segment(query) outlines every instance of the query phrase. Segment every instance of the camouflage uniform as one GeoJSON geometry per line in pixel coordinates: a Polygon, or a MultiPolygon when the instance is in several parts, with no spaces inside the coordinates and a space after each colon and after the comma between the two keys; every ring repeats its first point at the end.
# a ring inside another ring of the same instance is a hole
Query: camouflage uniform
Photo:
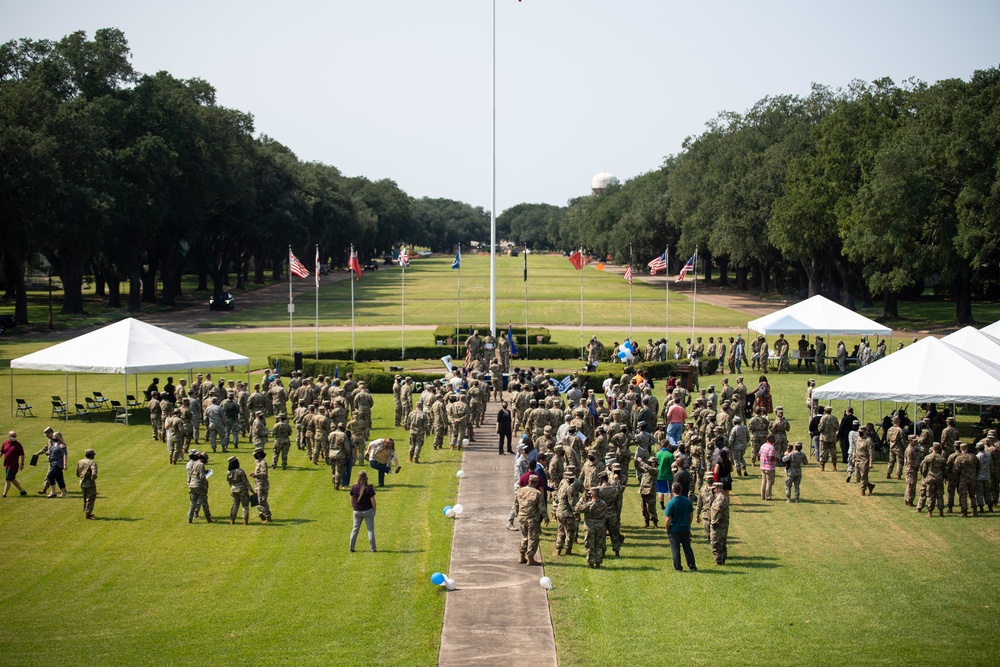
{"type": "Polygon", "coordinates": [[[208,500],[208,480],[206,476],[203,461],[196,455],[192,455],[197,457],[188,462],[186,467],[190,501],[190,506],[188,515],[189,523],[193,522],[194,518],[199,511],[203,509],[206,520],[212,522],[208,500]]]}
{"type": "Polygon", "coordinates": [[[716,492],[712,501],[710,516],[711,529],[710,540],[712,551],[716,564],[724,565],[727,557],[727,542],[729,526],[730,510],[729,500],[720,487],[714,487],[719,490],[716,492]]]}
{"type": "Polygon", "coordinates": [[[959,472],[955,465],[957,459],[962,453],[956,444],[956,450],[946,458],[945,473],[945,478],[947,485],[948,499],[947,506],[949,514],[953,512],[955,494],[958,488],[959,480],[959,472]]]}
{"type": "Polygon", "coordinates": [[[259,415],[255,415],[250,435],[255,449],[264,449],[268,441],[269,431],[262,410],[259,415]]]}
{"type": "Polygon", "coordinates": [[[914,506],[914,502],[916,491],[917,476],[922,458],[919,450],[915,442],[911,441],[904,453],[904,461],[905,465],[904,472],[906,479],[906,487],[904,495],[904,504],[908,506],[914,506]]]}
{"type": "Polygon", "coordinates": [[[641,502],[642,513],[646,528],[652,522],[654,526],[658,528],[658,517],[656,509],[656,498],[655,485],[658,469],[654,460],[636,458],[636,471],[644,473],[641,477],[638,490],[641,502]]]}
{"type": "Polygon", "coordinates": [[[755,465],[758,460],[760,447],[762,446],[767,437],[769,428],[769,424],[766,416],[762,414],[757,414],[748,422],[747,427],[752,438],[751,464],[755,465]]]}
{"type": "Polygon", "coordinates": [[[923,476],[923,487],[920,500],[916,511],[920,512],[924,508],[925,500],[929,507],[929,514],[932,515],[936,505],[942,517],[944,513],[943,480],[946,461],[939,451],[932,451],[932,453],[925,457],[920,464],[920,471],[923,476]]]}
{"type": "Polygon", "coordinates": [[[230,515],[231,524],[235,522],[239,508],[242,506],[243,512],[244,524],[247,525],[249,518],[249,481],[244,471],[240,467],[227,472],[226,478],[230,485],[230,489],[233,500],[233,504],[231,508],[230,515]]]}
{"type": "Polygon", "coordinates": [[[402,424],[403,414],[402,415],[401,385],[401,376],[396,375],[395,380],[392,386],[392,392],[394,404],[394,426],[399,428],[402,424]]]}
{"type": "Polygon", "coordinates": [[[890,479],[894,468],[897,470],[897,479],[901,479],[904,466],[903,460],[907,442],[905,432],[898,425],[894,425],[887,430],[886,437],[889,449],[889,461],[886,474],[886,479],[890,479]]]}
{"type": "Polygon", "coordinates": [[[335,491],[340,489],[343,476],[349,452],[349,447],[347,435],[343,429],[343,424],[337,423],[330,434],[328,440],[328,444],[327,461],[331,467],[332,477],[332,481],[335,491]]]}
{"type": "Polygon", "coordinates": [[[795,501],[798,502],[800,495],[800,486],[802,475],[802,466],[807,463],[807,457],[801,450],[794,450],[786,453],[782,456],[782,462],[786,463],[785,470],[786,479],[785,482],[786,501],[790,501],[793,487],[795,501]]]}
{"type": "MultiPolygon", "coordinates": [[[[529,485],[518,489],[515,495],[515,506],[520,526],[522,537],[520,548],[520,563],[534,563],[534,556],[537,551],[541,532],[542,492],[534,486],[529,485]]],[[[537,477],[532,474],[533,478],[537,481],[537,477]]]]}
{"type": "Polygon", "coordinates": [[[822,452],[821,457],[821,469],[825,470],[825,466],[828,460],[832,463],[834,471],[837,471],[838,446],[838,441],[837,434],[839,427],[839,422],[830,412],[826,412],[819,422],[820,440],[821,448],[822,452]]]}
{"type": "Polygon", "coordinates": [[[707,481],[702,485],[698,494],[696,506],[696,513],[697,522],[702,524],[705,532],[706,541],[711,543],[711,509],[713,498],[713,487],[711,481],[707,481]]]}
{"type": "Polygon", "coordinates": [[[281,459],[282,470],[286,468],[288,454],[290,447],[291,426],[286,419],[282,419],[276,421],[272,429],[272,435],[275,440],[273,451],[272,467],[276,468],[278,464],[279,455],[281,459]]]}
{"type": "Polygon", "coordinates": [[[426,434],[429,430],[426,415],[422,409],[422,405],[418,404],[417,408],[408,414],[405,420],[405,425],[409,432],[409,458],[410,462],[419,463],[419,458],[426,434]]]}
{"type": "Polygon", "coordinates": [[[157,440],[166,439],[163,430],[163,421],[160,401],[155,395],[151,395],[148,405],[149,415],[153,440],[157,440]]]}
{"type": "MultiPolygon", "coordinates": [[[[97,494],[96,480],[98,476],[98,467],[93,458],[84,458],[77,463],[76,475],[80,480],[80,485],[83,497],[83,502],[85,518],[92,520],[97,494]]],[[[92,454],[92,449],[87,451],[92,454]]]]}
{"type": "Polygon", "coordinates": [[[461,450],[462,446],[462,438],[467,433],[469,426],[469,409],[463,401],[459,400],[453,400],[447,407],[447,413],[449,421],[450,437],[450,441],[451,449],[456,449],[461,450]]]}
{"type": "Polygon", "coordinates": [[[439,398],[432,403],[431,412],[433,416],[434,428],[434,437],[433,449],[442,449],[445,438],[448,433],[448,417],[444,401],[439,398]]]}
{"type": "Polygon", "coordinates": [[[558,524],[556,544],[558,554],[565,548],[565,554],[572,554],[572,548],[576,541],[579,523],[575,508],[583,488],[582,483],[568,472],[559,485],[556,492],[553,511],[558,524]]]}
{"type": "Polygon", "coordinates": [[[979,466],[978,459],[967,451],[963,451],[956,459],[954,463],[954,469],[958,479],[958,490],[960,507],[963,516],[967,516],[969,499],[972,499],[972,508],[973,516],[979,516],[975,502],[975,484],[979,466]]]}
{"type": "Polygon", "coordinates": [[[854,461],[855,470],[858,478],[861,484],[861,492],[863,496],[871,493],[874,489],[874,485],[870,483],[869,478],[873,454],[873,445],[866,433],[865,437],[859,437],[855,446],[854,461]]]}
{"type": "Polygon", "coordinates": [[[606,542],[606,516],[609,511],[605,502],[599,498],[597,499],[581,499],[573,510],[578,514],[582,514],[586,529],[585,543],[589,567],[600,567],[603,561],[606,542]]]}
{"type": "Polygon", "coordinates": [[[258,499],[257,511],[258,509],[259,517],[263,522],[270,522],[272,517],[268,501],[269,486],[268,471],[268,465],[266,461],[266,456],[261,456],[256,462],[255,469],[251,476],[255,480],[258,499]]]}

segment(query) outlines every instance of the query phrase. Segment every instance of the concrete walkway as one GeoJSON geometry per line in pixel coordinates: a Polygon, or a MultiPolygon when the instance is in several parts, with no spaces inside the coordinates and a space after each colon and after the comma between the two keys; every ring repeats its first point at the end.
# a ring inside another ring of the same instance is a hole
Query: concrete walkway
{"type": "Polygon", "coordinates": [[[544,568],[517,564],[521,532],[508,531],[505,527],[513,499],[513,455],[498,456],[495,416],[499,403],[490,402],[484,427],[477,429],[475,439],[465,451],[462,463],[467,476],[461,480],[457,502],[464,506],[464,511],[456,521],[448,575],[457,582],[457,589],[447,595],[438,665],[446,667],[481,665],[531,665],[535,667],[554,666],[558,664],[546,590],[538,584],[544,568]],[[533,639],[530,643],[522,639],[529,636],[533,639]]]}

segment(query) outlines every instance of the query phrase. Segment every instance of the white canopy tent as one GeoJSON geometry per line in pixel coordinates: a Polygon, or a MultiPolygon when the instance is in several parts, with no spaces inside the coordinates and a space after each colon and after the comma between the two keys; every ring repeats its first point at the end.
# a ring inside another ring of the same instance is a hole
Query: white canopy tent
{"type": "Polygon", "coordinates": [[[815,389],[812,395],[815,400],[869,400],[911,403],[968,403],[982,405],[1000,404],[1000,365],[992,363],[932,337],[927,337],[897,352],[815,389]]]}
{"type": "Polygon", "coordinates": [[[890,336],[893,330],[820,295],[816,295],[808,299],[747,323],[747,329],[766,335],[789,334],[869,335],[890,336]]]}
{"type": "Polygon", "coordinates": [[[127,377],[131,374],[204,368],[246,366],[249,377],[249,358],[172,332],[132,318],[128,318],[64,342],[11,361],[11,412],[13,417],[13,369],[67,372],[67,394],[69,373],[121,374],[125,376],[125,393],[127,393],[127,377]]]}

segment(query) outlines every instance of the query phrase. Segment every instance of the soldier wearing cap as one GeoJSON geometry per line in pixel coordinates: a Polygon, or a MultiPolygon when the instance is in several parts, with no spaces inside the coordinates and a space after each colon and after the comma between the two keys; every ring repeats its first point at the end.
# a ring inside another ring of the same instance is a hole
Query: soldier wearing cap
{"type": "Polygon", "coordinates": [[[243,513],[244,525],[248,525],[249,515],[249,501],[250,483],[245,472],[241,469],[237,456],[231,456],[228,460],[228,468],[226,476],[227,481],[230,485],[230,489],[233,501],[230,513],[231,526],[235,523],[239,509],[242,505],[243,513]]]}
{"type": "Polygon", "coordinates": [[[825,471],[825,466],[828,460],[832,465],[834,471],[837,471],[837,435],[839,427],[839,421],[833,415],[831,406],[824,407],[824,414],[819,423],[821,454],[821,471],[825,471]]]}
{"type": "Polygon", "coordinates": [[[401,396],[402,380],[402,376],[396,373],[392,387],[392,392],[394,404],[394,426],[399,427],[402,425],[403,411],[401,396]]]}
{"type": "Polygon", "coordinates": [[[422,402],[419,402],[415,410],[411,411],[405,418],[405,426],[409,433],[409,462],[420,464],[419,458],[425,437],[429,430],[426,414],[423,410],[424,406],[422,402]]]}
{"type": "Polygon", "coordinates": [[[603,561],[606,544],[606,518],[609,510],[606,504],[601,498],[601,493],[599,487],[595,487],[589,490],[587,497],[580,499],[574,508],[574,512],[582,515],[586,528],[585,544],[587,553],[588,567],[599,568],[603,561]]]}
{"type": "Polygon", "coordinates": [[[174,408],[166,417],[163,424],[163,430],[166,435],[167,448],[170,466],[180,461],[182,457],[184,439],[182,433],[182,421],[180,415],[180,409],[174,408]]]}
{"type": "MultiPolygon", "coordinates": [[[[234,445],[232,446],[238,449],[239,437],[239,406],[235,400],[235,392],[228,392],[225,399],[221,403],[221,408],[224,421],[224,430],[223,442],[234,445]]],[[[223,451],[227,451],[224,445],[223,451]]]]}
{"type": "Polygon", "coordinates": [[[802,467],[806,464],[808,460],[806,456],[802,451],[803,445],[801,442],[796,442],[793,450],[792,445],[788,445],[786,451],[782,457],[782,461],[785,467],[785,488],[786,502],[792,502],[792,491],[794,486],[794,502],[798,503],[800,496],[800,487],[802,476],[802,467]]]}
{"type": "Polygon", "coordinates": [[[645,527],[649,528],[651,521],[654,527],[658,527],[658,518],[656,508],[656,481],[658,473],[657,459],[653,456],[639,458],[638,453],[635,459],[636,471],[640,478],[638,492],[640,497],[642,514],[645,523],[645,527]]]}
{"type": "Polygon", "coordinates": [[[98,476],[98,468],[94,459],[96,455],[94,449],[86,449],[84,458],[77,463],[76,475],[80,480],[80,485],[83,497],[83,503],[85,515],[85,519],[94,519],[94,506],[96,501],[97,493],[96,480],[98,476]]]}
{"type": "Polygon", "coordinates": [[[941,435],[942,455],[947,459],[955,450],[955,444],[960,437],[959,429],[955,425],[955,420],[953,416],[946,419],[947,426],[942,431],[941,435]]]}
{"type": "Polygon", "coordinates": [[[576,476],[576,467],[570,464],[566,466],[564,474],[555,494],[553,510],[558,526],[556,543],[557,555],[561,555],[564,548],[566,554],[572,554],[572,548],[576,541],[579,527],[579,518],[575,509],[581,494],[584,490],[582,483],[576,476]]]}
{"type": "Polygon", "coordinates": [[[774,444],[777,453],[779,457],[788,449],[788,439],[787,434],[790,429],[790,425],[783,412],[783,406],[776,407],[776,417],[770,424],[770,434],[775,435],[774,444]]]}
{"type": "Polygon", "coordinates": [[[904,494],[904,503],[906,506],[915,507],[914,501],[916,493],[917,474],[923,457],[921,456],[916,436],[908,436],[908,445],[904,453],[904,472],[906,480],[906,488],[904,494]]]}
{"type": "Polygon", "coordinates": [[[711,510],[713,498],[713,487],[714,475],[710,470],[705,475],[703,484],[698,492],[696,507],[696,523],[703,524],[705,532],[706,541],[711,544],[711,510]]]}
{"type": "Polygon", "coordinates": [[[995,506],[999,504],[1000,496],[1000,446],[998,446],[996,432],[993,428],[987,431],[986,436],[983,441],[985,452],[991,457],[991,465],[989,491],[991,501],[991,505],[995,506]]]}
{"type": "Polygon", "coordinates": [[[189,524],[193,522],[199,511],[203,510],[206,522],[213,523],[208,502],[208,488],[209,484],[204,467],[208,460],[207,454],[193,449],[189,454],[189,461],[186,466],[190,504],[188,516],[189,524]]]}
{"type": "MultiPolygon", "coordinates": [[[[253,455],[256,462],[254,472],[249,475],[255,480],[258,506],[257,507],[260,520],[265,523],[271,522],[272,518],[268,500],[269,489],[268,468],[266,460],[266,453],[262,447],[254,449],[253,455]]],[[[264,414],[261,410],[261,418],[264,414]]]]}
{"type": "Polygon", "coordinates": [[[730,510],[729,500],[724,492],[722,482],[713,482],[713,498],[710,510],[710,541],[713,555],[717,565],[724,565],[727,557],[727,543],[729,526],[730,510]]]}
{"type": "Polygon", "coordinates": [[[534,557],[537,551],[541,533],[542,494],[539,488],[539,477],[533,474],[529,476],[527,486],[519,488],[515,495],[515,510],[520,526],[522,536],[519,563],[531,565],[541,565],[534,557]]]}
{"type": "Polygon", "coordinates": [[[251,429],[251,438],[255,450],[263,450],[268,442],[269,431],[263,410],[257,410],[254,414],[254,420],[251,429]]]}
{"type": "Polygon", "coordinates": [[[894,468],[897,472],[897,479],[901,479],[904,467],[904,455],[906,447],[907,439],[905,432],[901,427],[901,420],[899,416],[895,416],[892,420],[893,424],[886,433],[886,438],[889,450],[889,460],[886,475],[886,479],[890,479],[894,468]]]}
{"type": "Polygon", "coordinates": [[[278,464],[279,456],[281,459],[281,466],[283,470],[287,468],[287,459],[290,448],[290,441],[292,430],[291,425],[288,421],[286,415],[278,415],[275,418],[275,422],[271,432],[274,439],[273,457],[271,467],[276,469],[278,464]]]}
{"type": "Polygon", "coordinates": [[[919,502],[915,512],[921,512],[925,504],[929,505],[928,517],[932,517],[936,505],[940,516],[944,517],[944,509],[943,484],[946,461],[941,452],[942,448],[940,443],[933,443],[932,452],[921,461],[920,470],[923,479],[919,502]]]}

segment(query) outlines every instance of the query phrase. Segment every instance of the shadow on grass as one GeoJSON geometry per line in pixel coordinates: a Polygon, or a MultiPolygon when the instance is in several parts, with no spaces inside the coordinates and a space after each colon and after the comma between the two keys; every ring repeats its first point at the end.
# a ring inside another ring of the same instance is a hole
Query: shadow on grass
{"type": "Polygon", "coordinates": [[[316,520],[312,519],[291,518],[287,519],[275,519],[271,522],[269,522],[269,525],[275,525],[279,526],[285,524],[294,525],[298,525],[310,523],[314,523],[316,520]]]}
{"type": "Polygon", "coordinates": [[[141,517],[97,517],[95,516],[94,520],[99,521],[133,522],[145,520],[141,517]]]}
{"type": "Polygon", "coordinates": [[[718,568],[727,568],[728,566],[725,565],[721,566],[715,566],[710,569],[706,569],[700,566],[696,574],[719,575],[723,576],[732,575],[745,575],[745,572],[737,571],[730,569],[715,569],[718,568]]]}

